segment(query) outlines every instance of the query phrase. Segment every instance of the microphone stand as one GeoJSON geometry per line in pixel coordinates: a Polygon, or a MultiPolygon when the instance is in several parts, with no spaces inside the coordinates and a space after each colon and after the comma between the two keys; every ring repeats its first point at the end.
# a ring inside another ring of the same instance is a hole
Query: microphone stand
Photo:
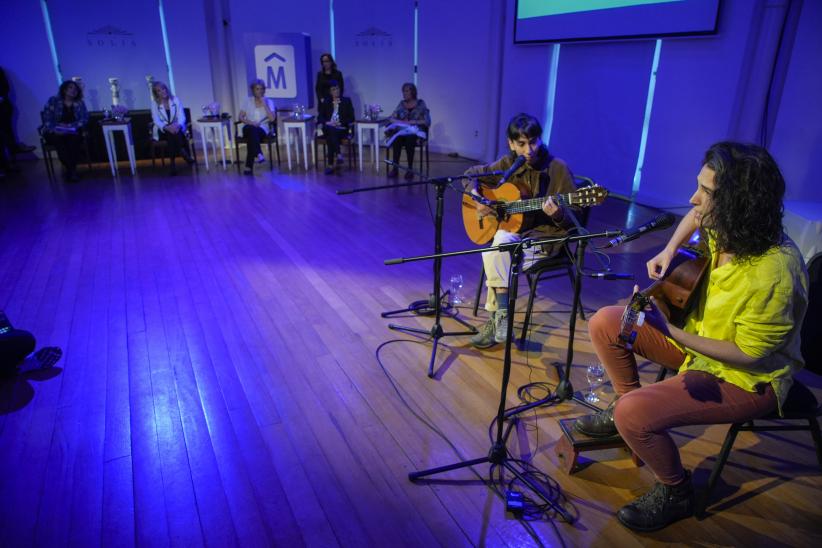
{"type": "MultiPolygon", "coordinates": [[[[433,326],[429,330],[389,323],[388,328],[394,330],[415,334],[431,336],[433,343],[427,376],[434,379],[434,367],[439,341],[442,337],[453,336],[472,335],[477,333],[477,328],[458,317],[458,311],[445,315],[468,329],[463,331],[444,332],[441,323],[443,308],[441,290],[441,264],[444,200],[445,189],[450,183],[460,180],[499,175],[504,172],[489,172],[473,175],[459,175],[434,178],[421,181],[401,184],[384,185],[337,191],[338,196],[359,192],[425,185],[434,185],[436,189],[436,203],[434,249],[434,255],[428,256],[434,259],[433,268],[433,290],[432,299],[412,302],[408,307],[401,309],[388,311],[381,313],[382,317],[386,318],[405,313],[412,312],[420,314],[428,305],[433,311],[435,317],[433,326]]],[[[385,161],[391,165],[397,165],[393,162],[385,161]]]]}
{"type": "MultiPolygon", "coordinates": [[[[582,278],[584,274],[584,257],[589,239],[585,238],[577,240],[577,247],[575,251],[574,262],[573,299],[569,322],[569,333],[564,370],[560,362],[554,362],[559,379],[554,395],[550,394],[546,397],[508,411],[504,415],[506,419],[537,407],[559,403],[569,399],[598,412],[600,409],[575,393],[570,377],[571,368],[573,363],[576,321],[581,304],[581,292],[582,278]]],[[[565,212],[571,219],[580,235],[590,235],[589,231],[581,225],[575,214],[570,208],[566,208],[565,212]]],[[[622,231],[611,232],[621,235],[622,231]]]]}
{"type": "Polygon", "coordinates": [[[517,242],[503,244],[493,247],[446,253],[437,253],[432,255],[386,260],[385,264],[390,265],[413,261],[433,259],[436,261],[446,257],[486,252],[490,250],[508,251],[512,257],[509,275],[510,280],[507,327],[507,338],[505,346],[499,404],[496,416],[496,437],[487,455],[481,457],[421,471],[411,472],[408,476],[412,482],[424,477],[485,463],[500,466],[511,473],[543,501],[549,507],[554,510],[568,523],[572,523],[575,519],[573,515],[553,501],[548,494],[509,458],[506,444],[515,424],[516,419],[504,427],[506,416],[506,399],[511,370],[511,361],[515,304],[518,291],[517,277],[521,269],[523,258],[523,248],[550,243],[582,242],[601,237],[610,237],[619,233],[611,231],[600,233],[533,240],[528,239],[517,242]]]}

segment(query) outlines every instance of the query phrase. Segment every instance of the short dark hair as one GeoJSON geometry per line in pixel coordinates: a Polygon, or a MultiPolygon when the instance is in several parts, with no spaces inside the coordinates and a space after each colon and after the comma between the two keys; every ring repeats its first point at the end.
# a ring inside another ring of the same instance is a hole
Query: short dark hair
{"type": "Polygon", "coordinates": [[[507,136],[510,141],[515,141],[520,137],[524,137],[531,139],[542,136],[543,130],[541,124],[534,116],[524,113],[519,113],[510,120],[507,130],[507,136]]]}
{"type": "Polygon", "coordinates": [[[338,88],[340,87],[340,83],[335,79],[331,79],[327,81],[328,88],[336,87],[338,88]]]}
{"type": "Polygon", "coordinates": [[[401,89],[404,90],[407,88],[411,91],[412,98],[416,99],[417,97],[417,88],[415,84],[411,82],[407,82],[402,85],[401,89]]]}
{"type": "Polygon", "coordinates": [[[81,86],[72,80],[66,80],[60,85],[59,89],[58,94],[61,99],[65,99],[67,89],[71,84],[77,88],[78,92],[77,96],[75,100],[79,101],[83,99],[83,90],[81,86]]]}
{"type": "Polygon", "coordinates": [[[781,243],[783,238],[782,218],[784,210],[783,199],[785,191],[785,180],[776,162],[766,149],[753,144],[724,141],[712,145],[705,153],[703,164],[715,172],[715,189],[712,195],[712,208],[708,215],[710,228],[716,241],[718,250],[735,254],[738,259],[748,259],[762,254],[772,247],[781,243]]]}
{"type": "Polygon", "coordinates": [[[258,85],[262,86],[265,90],[267,86],[266,86],[266,82],[261,79],[257,78],[257,79],[251,81],[249,85],[249,89],[253,92],[253,88],[258,85]]]}

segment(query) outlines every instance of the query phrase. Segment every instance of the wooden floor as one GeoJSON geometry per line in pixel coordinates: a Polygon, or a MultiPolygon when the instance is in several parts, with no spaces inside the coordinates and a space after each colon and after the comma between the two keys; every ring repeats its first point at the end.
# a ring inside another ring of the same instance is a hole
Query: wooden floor
{"type": "MultiPolygon", "coordinates": [[[[76,184],[49,183],[41,163],[23,164],[23,174],[0,182],[0,306],[17,326],[34,332],[40,345],[62,346],[65,356],[53,371],[2,384],[0,399],[0,546],[165,546],[400,546],[660,545],[664,544],[810,546],[822,542],[822,480],[807,433],[772,435],[741,434],[705,521],[687,519],[655,534],[635,535],[618,524],[613,512],[652,485],[651,471],[635,467],[620,448],[586,454],[585,469],[569,477],[559,468],[554,449],[560,435],[557,419],[584,414],[584,407],[568,402],[527,413],[509,442],[509,450],[558,482],[575,523],[566,524],[554,514],[527,523],[508,517],[498,493],[483,482],[490,475],[487,464],[438,476],[433,483],[412,484],[408,472],[486,455],[489,448],[488,428],[498,406],[502,367],[502,350],[477,352],[464,336],[444,338],[437,352],[435,380],[426,377],[431,343],[390,330],[380,313],[426,297],[432,288],[431,262],[384,266],[383,260],[432,252],[434,193],[421,187],[337,196],[335,190],[385,183],[384,174],[346,172],[343,176],[261,169],[252,177],[212,168],[171,178],[142,164],[136,177],[113,178],[102,164],[76,184]]],[[[543,283],[528,347],[515,353],[507,405],[519,404],[516,388],[528,382],[557,383],[554,363],[565,359],[571,298],[568,279],[543,283]]],[[[683,461],[703,487],[727,427],[678,429],[683,461]]],[[[657,212],[611,199],[591,213],[591,229],[615,228],[647,221],[657,212]]],[[[611,254],[614,270],[642,274],[645,262],[668,235],[652,234],[611,254]]],[[[582,295],[588,312],[628,296],[632,282],[587,280],[582,295]]],[[[448,190],[445,211],[444,250],[469,248],[459,217],[459,195],[448,190]]],[[[578,322],[572,380],[577,389],[585,387],[585,366],[595,361],[585,322],[578,322]]],[[[478,274],[477,256],[446,260],[442,277],[462,273],[470,302],[478,274]]],[[[431,169],[437,175],[462,172],[468,162],[434,155],[431,169]]],[[[430,329],[432,319],[410,315],[390,321],[430,329]]],[[[477,326],[468,302],[460,312],[477,326]]],[[[652,379],[657,368],[647,363],[642,375],[652,379]]],[[[444,321],[446,332],[458,329],[452,321],[444,321]]]]}

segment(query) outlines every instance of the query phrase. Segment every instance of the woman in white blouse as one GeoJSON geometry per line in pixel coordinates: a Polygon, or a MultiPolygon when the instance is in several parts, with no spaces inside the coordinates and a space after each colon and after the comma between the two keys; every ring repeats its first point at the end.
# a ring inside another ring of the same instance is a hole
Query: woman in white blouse
{"type": "Polygon", "coordinates": [[[244,174],[252,174],[254,161],[263,162],[264,160],[260,144],[261,140],[270,132],[270,123],[276,123],[276,109],[271,99],[265,97],[266,86],[262,80],[258,79],[250,83],[251,97],[247,98],[239,114],[239,120],[244,123],[243,130],[243,136],[246,140],[247,146],[247,153],[244,174]]]}
{"type": "Polygon", "coordinates": [[[178,97],[172,95],[164,82],[154,82],[151,89],[154,100],[151,106],[152,117],[154,125],[153,130],[153,139],[158,140],[165,140],[168,144],[171,168],[170,175],[176,175],[175,159],[177,155],[181,155],[185,162],[190,165],[194,163],[189,151],[189,146],[186,134],[186,117],[181,103],[178,97]]]}

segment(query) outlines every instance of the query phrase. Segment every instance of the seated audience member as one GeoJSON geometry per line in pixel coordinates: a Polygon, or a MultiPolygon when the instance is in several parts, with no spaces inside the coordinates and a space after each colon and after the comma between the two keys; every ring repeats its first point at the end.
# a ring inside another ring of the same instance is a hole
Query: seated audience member
{"type": "Polygon", "coordinates": [[[153,139],[168,142],[170,161],[170,175],[176,175],[175,159],[179,153],[187,164],[192,165],[194,161],[190,154],[188,140],[186,135],[187,121],[183,107],[178,97],[171,94],[165,83],[157,81],[152,84],[152,94],[154,101],[151,106],[151,111],[153,123],[153,139]]]}
{"type": "Polygon", "coordinates": [[[251,96],[247,98],[239,114],[239,120],[244,123],[243,130],[243,136],[246,140],[247,151],[244,174],[253,174],[253,165],[255,161],[261,163],[265,161],[261,147],[261,141],[270,131],[269,123],[276,123],[276,108],[271,99],[265,97],[266,86],[262,80],[258,79],[250,83],[251,96]]]}
{"type": "MultiPolygon", "coordinates": [[[[543,130],[538,120],[531,115],[520,113],[513,117],[508,124],[506,134],[510,152],[492,164],[470,167],[466,174],[475,175],[490,171],[507,171],[521,155],[527,161],[509,178],[509,182],[527,190],[531,197],[546,197],[542,210],[526,215],[519,234],[500,229],[495,232],[492,246],[520,241],[524,238],[541,238],[562,236],[575,224],[565,207],[554,203],[551,195],[576,191],[571,172],[564,161],[551,155],[541,140],[543,130]]],[[[509,252],[489,251],[481,254],[486,278],[487,293],[485,308],[490,314],[490,318],[471,339],[472,346],[485,349],[506,341],[507,333],[509,275],[511,260],[509,252]]],[[[559,245],[525,248],[523,268],[527,268],[537,260],[553,256],[562,249],[559,245]]],[[[494,186],[500,181],[499,176],[477,179],[475,183],[467,183],[476,194],[479,182],[494,186]]],[[[479,203],[476,210],[480,216],[494,215],[493,209],[479,203]]]]}
{"type": "Polygon", "coordinates": [[[808,274],[797,246],[782,231],[784,179],[773,157],[760,146],[722,141],[708,148],[696,179],[696,190],[690,200],[693,207],[683,218],[665,248],[646,264],[651,280],[664,276],[677,251],[698,229],[709,250],[709,267],[698,295],[699,300],[681,328],[671,324],[653,302],[644,310],[645,317],[630,351],[619,340],[623,307],[611,306],[600,309],[589,321],[590,336],[598,357],[604,365],[618,397],[606,410],[579,418],[574,428],[593,437],[620,435],[634,453],[652,469],[657,481],[650,491],[619,510],[616,516],[623,525],[637,531],[655,531],[693,513],[694,495],[690,472],[683,467],[678,449],[669,429],[685,426],[745,422],[781,408],[803,360],[800,351],[800,332],[808,301],[808,274]],[[636,354],[680,373],[663,381],[640,386],[636,354]]]}
{"type": "Polygon", "coordinates": [[[36,148],[17,141],[13,128],[13,107],[10,96],[10,86],[4,71],[0,66],[0,177],[3,177],[8,172],[17,170],[10,163],[14,160],[14,155],[20,153],[32,152],[36,148]]]}
{"type": "MultiPolygon", "coordinates": [[[[413,167],[414,154],[418,139],[426,139],[428,130],[431,124],[430,113],[424,101],[417,98],[417,87],[412,83],[403,83],[402,88],[403,100],[400,101],[390,117],[391,124],[386,128],[387,145],[392,148],[394,164],[399,164],[401,151],[404,147],[406,153],[407,164],[409,168],[413,167]]],[[[394,165],[388,173],[388,177],[395,179],[398,175],[398,167],[394,165]]],[[[406,171],[405,180],[411,180],[414,176],[412,171],[406,171]]]]}
{"type": "Polygon", "coordinates": [[[7,378],[36,369],[43,369],[51,367],[59,360],[62,355],[61,349],[54,347],[45,347],[35,352],[35,337],[27,331],[13,328],[4,312],[0,310],[0,377],[7,378]]]}
{"type": "Polygon", "coordinates": [[[76,168],[83,146],[83,137],[82,132],[88,121],[88,112],[85,105],[81,88],[74,81],[65,81],[60,85],[58,94],[50,98],[44,108],[44,139],[50,144],[55,146],[61,163],[63,167],[65,180],[75,182],[79,180],[76,168]]]}
{"type": "Polygon", "coordinates": [[[328,151],[327,161],[330,165],[326,168],[325,173],[330,174],[334,172],[333,165],[335,161],[338,168],[345,162],[340,151],[340,141],[348,135],[355,118],[353,104],[349,98],[341,96],[341,88],[336,81],[330,81],[329,99],[320,104],[319,108],[318,123],[320,124],[327,143],[328,151]]]}
{"type": "Polygon", "coordinates": [[[316,78],[315,89],[318,100],[318,107],[326,101],[330,99],[330,89],[332,81],[337,83],[340,89],[340,96],[344,95],[344,87],[343,74],[338,69],[333,57],[328,53],[323,53],[320,58],[321,69],[318,73],[316,78]]]}

